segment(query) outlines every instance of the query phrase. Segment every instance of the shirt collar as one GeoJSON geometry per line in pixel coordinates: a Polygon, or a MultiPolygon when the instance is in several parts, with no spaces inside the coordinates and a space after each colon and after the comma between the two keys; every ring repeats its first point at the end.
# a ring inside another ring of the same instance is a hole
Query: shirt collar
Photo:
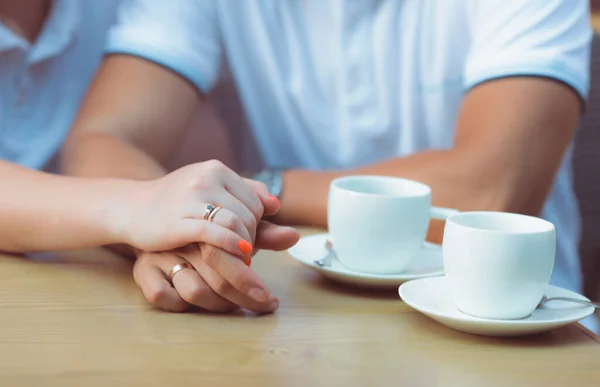
{"type": "Polygon", "coordinates": [[[59,54],[65,50],[75,38],[81,24],[81,4],[80,0],[53,0],[53,7],[46,23],[36,43],[33,45],[29,60],[30,63],[39,62],[59,54]]]}
{"type": "Polygon", "coordinates": [[[0,52],[16,49],[21,49],[29,52],[28,62],[32,63],[42,61],[63,52],[70,44],[73,40],[80,27],[81,21],[81,5],[79,0],[52,0],[52,8],[41,32],[36,42],[32,46],[23,38],[4,26],[0,22],[0,52]]]}

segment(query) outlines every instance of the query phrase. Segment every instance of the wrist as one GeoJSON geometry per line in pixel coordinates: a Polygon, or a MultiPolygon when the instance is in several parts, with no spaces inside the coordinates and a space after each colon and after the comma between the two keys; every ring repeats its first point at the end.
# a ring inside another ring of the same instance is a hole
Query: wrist
{"type": "Polygon", "coordinates": [[[295,187],[297,180],[297,176],[302,174],[302,170],[289,169],[281,172],[282,187],[285,187],[285,190],[282,189],[278,198],[280,202],[280,208],[278,212],[274,217],[274,220],[278,223],[286,223],[293,222],[295,218],[294,214],[295,210],[294,203],[294,196],[293,192],[296,188],[295,187]]]}
{"type": "Polygon", "coordinates": [[[142,199],[144,188],[148,183],[144,181],[119,180],[115,179],[101,182],[105,188],[100,191],[102,199],[99,202],[97,218],[102,220],[105,235],[109,242],[106,244],[126,244],[134,247],[131,229],[133,221],[136,215],[136,210],[139,206],[142,199]]]}

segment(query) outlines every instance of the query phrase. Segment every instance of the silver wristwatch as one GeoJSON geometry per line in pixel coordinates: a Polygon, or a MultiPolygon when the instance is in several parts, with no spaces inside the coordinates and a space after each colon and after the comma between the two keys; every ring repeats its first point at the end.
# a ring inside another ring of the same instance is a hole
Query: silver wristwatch
{"type": "Polygon", "coordinates": [[[265,184],[271,194],[278,198],[280,198],[283,188],[283,170],[277,169],[264,169],[252,176],[252,179],[259,181],[265,184]]]}

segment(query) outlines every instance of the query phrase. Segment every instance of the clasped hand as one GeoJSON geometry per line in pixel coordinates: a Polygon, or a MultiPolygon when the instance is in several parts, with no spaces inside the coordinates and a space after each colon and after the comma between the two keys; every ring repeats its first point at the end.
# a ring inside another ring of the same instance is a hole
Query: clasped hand
{"type": "Polygon", "coordinates": [[[297,243],[299,235],[293,228],[278,226],[262,220],[263,215],[274,215],[279,209],[279,201],[269,193],[264,184],[242,178],[218,161],[210,161],[184,167],[158,180],[143,183],[132,197],[132,209],[119,225],[117,230],[137,252],[137,259],[134,266],[134,278],[149,303],[169,311],[180,312],[195,306],[214,312],[228,312],[240,307],[259,313],[276,311],[279,301],[249,265],[250,256],[259,249],[284,250],[297,243]],[[176,264],[189,263],[193,268],[179,271],[173,278],[172,285],[168,279],[168,273],[176,264]],[[210,222],[203,218],[208,205],[222,207],[210,222]]]}

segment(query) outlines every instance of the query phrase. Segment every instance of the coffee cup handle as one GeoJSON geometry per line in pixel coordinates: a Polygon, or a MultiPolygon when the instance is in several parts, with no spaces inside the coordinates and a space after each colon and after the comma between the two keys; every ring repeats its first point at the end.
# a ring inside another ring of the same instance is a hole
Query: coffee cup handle
{"type": "Polygon", "coordinates": [[[445,220],[449,217],[460,213],[461,212],[455,209],[438,207],[431,207],[430,214],[430,218],[435,219],[445,220]]]}

